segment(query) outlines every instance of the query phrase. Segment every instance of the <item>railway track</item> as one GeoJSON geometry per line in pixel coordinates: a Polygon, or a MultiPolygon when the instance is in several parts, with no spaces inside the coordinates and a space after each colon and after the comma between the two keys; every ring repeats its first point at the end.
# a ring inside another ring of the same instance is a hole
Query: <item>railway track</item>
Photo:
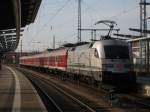
{"type": "Polygon", "coordinates": [[[123,95],[123,97],[124,97],[128,100],[129,100],[134,103],[137,107],[141,107],[145,108],[150,109],[150,98],[143,97],[135,94],[131,94],[127,95],[123,95]]]}
{"type": "Polygon", "coordinates": [[[41,96],[43,101],[44,101],[44,103],[48,111],[62,112],[63,112],[51,97],[48,95],[46,91],[41,88],[43,87],[38,86],[36,82],[32,80],[34,79],[30,78],[27,76],[28,78],[34,86],[38,92],[40,96],[41,96]]]}
{"type": "MultiPolygon", "coordinates": [[[[142,109],[140,110],[145,109],[149,110],[150,108],[150,100],[146,100],[141,97],[139,97],[133,94],[132,95],[130,94],[113,94],[117,96],[116,99],[117,97],[119,102],[117,102],[121,104],[118,105],[117,103],[117,107],[118,106],[125,109],[126,110],[133,108],[142,109]]],[[[46,81],[43,75],[39,80],[42,80],[47,83],[51,83],[47,80],[46,81]]],[[[59,90],[60,89],[54,85],[54,87],[52,83],[49,85],[52,85],[55,89],[58,88],[57,90],[58,90],[61,92],[61,89],[59,90]]],[[[85,112],[94,112],[95,110],[95,107],[93,111],[93,109],[86,111],[83,109],[85,112]]],[[[96,90],[100,92],[101,91],[96,89],[96,88],[92,88],[90,89],[96,90]]],[[[38,77],[40,75],[36,76],[34,74],[34,77],[38,77]]],[[[101,92],[105,93],[104,91],[101,92]]],[[[86,107],[85,105],[84,109],[86,107]]],[[[145,111],[148,112],[150,111],[145,111]]],[[[97,109],[96,111],[97,112],[97,109]]]]}
{"type": "Polygon", "coordinates": [[[31,74],[33,75],[30,74],[32,73],[28,73],[25,71],[23,71],[26,76],[33,84],[39,93],[41,97],[42,95],[42,100],[44,101],[48,111],[63,112],[96,112],[95,110],[91,108],[87,105],[81,101],[77,99],[71,95],[64,91],[60,88],[41,77],[31,74]]]}

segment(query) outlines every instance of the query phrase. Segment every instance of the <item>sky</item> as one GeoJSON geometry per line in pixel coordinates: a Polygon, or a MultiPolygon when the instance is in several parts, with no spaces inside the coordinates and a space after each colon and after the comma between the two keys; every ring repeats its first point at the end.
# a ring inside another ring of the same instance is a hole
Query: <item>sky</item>
{"type": "MultiPolygon", "coordinates": [[[[53,36],[55,36],[56,46],[57,47],[58,47],[64,43],[72,43],[77,42],[78,14],[78,0],[42,0],[42,4],[41,5],[34,23],[30,24],[30,25],[25,27],[25,29],[21,38],[24,52],[29,51],[42,51],[46,49],[47,48],[52,48],[53,44],[53,36]]],[[[116,21],[117,25],[115,28],[120,28],[120,33],[131,34],[137,34],[134,32],[132,32],[127,29],[132,28],[139,28],[140,21],[140,16],[139,1],[141,0],[82,0],[82,28],[107,28],[107,27],[101,24],[95,26],[94,23],[100,20],[111,20],[116,21]]],[[[82,41],[89,41],[91,38],[91,32],[87,32],[83,31],[82,34],[82,41]]],[[[97,34],[97,38],[101,37],[99,35],[103,35],[107,32],[98,32],[97,34]]],[[[18,51],[20,51],[20,43],[17,50],[18,51]]],[[[148,13],[150,17],[150,12],[148,12],[148,13]]],[[[149,1],[150,3],[150,0],[146,0],[149,1]]]]}

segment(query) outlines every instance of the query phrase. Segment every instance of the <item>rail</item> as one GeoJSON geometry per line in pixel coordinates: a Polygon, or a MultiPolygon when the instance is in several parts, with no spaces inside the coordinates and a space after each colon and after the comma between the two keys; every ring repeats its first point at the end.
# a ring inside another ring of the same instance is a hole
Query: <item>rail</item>
{"type": "MultiPolygon", "coordinates": [[[[38,87],[38,83],[37,85],[32,78],[28,78],[30,77],[26,75],[27,78],[29,79],[36,89],[38,91],[44,95],[47,101],[48,103],[49,101],[49,105],[51,103],[54,107],[55,108],[55,112],[63,112],[63,111],[55,102],[47,93],[46,91],[39,86],[38,87]]],[[[51,109],[47,108],[49,112],[50,110],[51,112],[51,109]]]]}
{"type": "MultiPolygon", "coordinates": [[[[90,107],[86,104],[76,98],[63,90],[57,86],[52,82],[50,82],[50,81],[45,79],[41,77],[40,76],[40,75],[37,76],[36,74],[32,73],[33,75],[32,76],[39,79],[44,82],[48,84],[49,85],[50,85],[63,94],[71,99],[77,103],[82,107],[85,108],[83,109],[89,112],[97,112],[95,110],[90,107]]],[[[59,108],[59,106],[53,101],[55,100],[52,101],[52,98],[50,98],[46,92],[43,93],[48,97],[49,97],[49,98],[52,102],[54,102],[54,104],[54,105],[58,107],[58,108],[59,112],[63,112],[62,109],[59,108]]],[[[29,78],[34,85],[37,86],[39,85],[35,85],[33,80],[31,80],[31,79],[28,75],[27,78],[29,78]]],[[[25,70],[21,69],[21,71],[24,71],[29,73],[29,71],[27,71],[24,69],[25,70]]],[[[43,89],[39,87],[41,90],[43,89]]]]}

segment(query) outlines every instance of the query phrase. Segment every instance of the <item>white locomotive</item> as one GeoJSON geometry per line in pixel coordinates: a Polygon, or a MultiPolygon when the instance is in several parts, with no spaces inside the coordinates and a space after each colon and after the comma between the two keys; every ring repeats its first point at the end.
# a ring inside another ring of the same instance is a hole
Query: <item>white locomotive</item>
{"type": "Polygon", "coordinates": [[[120,86],[129,84],[131,85],[135,83],[136,82],[135,75],[133,71],[133,66],[131,49],[129,45],[124,41],[113,39],[106,39],[108,40],[103,40],[97,41],[87,44],[79,46],[73,47],[72,48],[68,50],[67,67],[67,72],[71,73],[69,74],[74,74],[74,76],[77,76],[82,79],[90,81],[92,80],[96,82],[101,82],[114,85],[120,85],[120,86]]]}
{"type": "Polygon", "coordinates": [[[94,84],[99,84],[104,83],[106,84],[118,86],[120,88],[127,87],[127,88],[131,87],[132,90],[136,84],[136,78],[135,74],[133,70],[133,64],[132,57],[131,48],[128,43],[124,41],[111,38],[110,34],[113,29],[115,22],[105,20],[107,21],[100,21],[97,23],[104,23],[110,27],[108,34],[104,38],[103,36],[103,40],[94,41],[89,43],[83,43],[71,44],[71,46],[66,46],[62,48],[56,49],[52,51],[45,54],[42,54],[33,56],[29,56],[20,58],[20,65],[27,66],[52,72],[63,77],[69,77],[86,82],[94,84]]]}

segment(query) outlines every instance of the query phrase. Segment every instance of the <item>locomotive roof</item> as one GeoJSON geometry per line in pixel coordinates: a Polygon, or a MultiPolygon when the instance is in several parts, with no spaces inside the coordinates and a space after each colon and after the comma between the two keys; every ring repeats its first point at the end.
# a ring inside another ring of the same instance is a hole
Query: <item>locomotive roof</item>
{"type": "Polygon", "coordinates": [[[83,45],[91,43],[89,42],[80,42],[78,43],[69,43],[62,45],[65,47],[74,47],[83,45]]]}
{"type": "Polygon", "coordinates": [[[122,40],[110,39],[105,39],[107,40],[102,40],[91,42],[84,42],[73,44],[68,43],[70,44],[66,44],[64,45],[69,47],[61,47],[57,49],[52,50],[48,52],[43,53],[34,55],[26,56],[21,57],[21,59],[27,58],[42,57],[40,56],[45,57],[51,55],[62,54],[66,52],[67,52],[67,50],[71,51],[78,50],[83,50],[89,48],[93,48],[93,45],[96,46],[100,44],[105,45],[111,44],[115,45],[113,44],[122,45],[128,44],[126,42],[122,40]]]}
{"type": "Polygon", "coordinates": [[[128,40],[128,42],[133,42],[143,40],[150,40],[150,37],[140,37],[142,38],[137,38],[128,40]]]}
{"type": "Polygon", "coordinates": [[[93,48],[93,46],[96,46],[100,44],[103,45],[111,45],[111,44],[115,45],[113,44],[118,45],[127,45],[127,42],[122,40],[110,39],[106,39],[104,40],[100,40],[88,43],[78,46],[72,47],[73,48],[69,49],[70,51],[79,50],[83,50],[89,48],[93,48]]]}

